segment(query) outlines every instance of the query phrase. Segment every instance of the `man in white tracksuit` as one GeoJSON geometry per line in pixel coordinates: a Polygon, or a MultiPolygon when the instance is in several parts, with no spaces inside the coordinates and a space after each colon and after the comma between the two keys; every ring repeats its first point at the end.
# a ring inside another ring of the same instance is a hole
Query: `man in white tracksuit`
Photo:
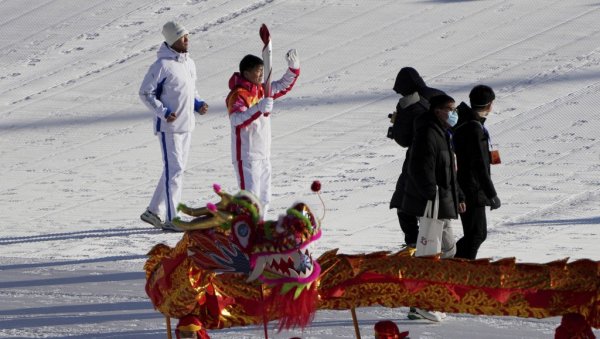
{"type": "Polygon", "coordinates": [[[139,93],[141,100],[154,114],[154,132],[158,137],[160,144],[164,167],[163,171],[147,210],[141,216],[142,220],[164,230],[171,231],[180,231],[170,222],[178,216],[177,207],[180,201],[182,192],[183,176],[187,161],[191,142],[191,135],[195,125],[194,111],[204,115],[208,109],[208,105],[200,99],[196,90],[195,82],[197,78],[195,64],[188,54],[189,33],[180,23],[170,21],[163,26],[162,34],[165,38],[157,53],[157,59],[150,67],[142,83],[139,93]]]}
{"type": "Polygon", "coordinates": [[[229,81],[230,92],[226,99],[231,125],[231,139],[232,161],[240,189],[249,191],[259,198],[263,206],[263,219],[266,215],[271,195],[271,165],[270,161],[271,141],[271,120],[270,113],[273,107],[273,100],[284,95],[292,89],[300,73],[300,64],[298,54],[294,48],[285,55],[289,67],[280,80],[271,83],[272,97],[265,93],[262,85],[264,68],[263,60],[253,55],[247,55],[240,61],[239,72],[234,72],[229,81]]]}

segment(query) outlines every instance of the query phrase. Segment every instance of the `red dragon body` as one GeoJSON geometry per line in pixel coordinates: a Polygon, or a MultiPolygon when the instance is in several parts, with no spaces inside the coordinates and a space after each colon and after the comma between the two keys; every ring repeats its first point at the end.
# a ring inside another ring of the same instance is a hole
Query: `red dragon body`
{"type": "Polygon", "coordinates": [[[382,252],[353,255],[338,254],[336,250],[327,251],[315,261],[307,247],[321,236],[320,223],[305,204],[297,202],[275,221],[264,221],[259,218],[262,207],[252,195],[243,191],[234,196],[225,193],[215,184],[215,192],[222,197],[218,204],[196,209],[180,206],[181,211],[196,218],[192,221],[176,223],[186,231],[174,249],[160,243],[150,251],[145,267],[147,280],[146,291],[156,309],[168,317],[181,319],[177,329],[196,332],[198,338],[207,338],[206,330],[263,323],[279,319],[279,329],[308,326],[317,309],[345,310],[366,306],[400,307],[411,306],[447,312],[541,318],[564,315],[584,319],[587,326],[600,327],[600,263],[592,260],[580,260],[568,263],[566,259],[545,264],[517,263],[513,257],[496,261],[482,260],[441,259],[437,257],[415,257],[407,250],[396,253],[382,252]]]}

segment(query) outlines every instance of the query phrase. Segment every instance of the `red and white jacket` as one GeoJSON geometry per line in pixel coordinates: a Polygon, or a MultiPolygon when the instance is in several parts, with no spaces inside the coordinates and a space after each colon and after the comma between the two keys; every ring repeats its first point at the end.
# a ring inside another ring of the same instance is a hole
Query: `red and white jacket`
{"type": "MultiPolygon", "coordinates": [[[[252,83],[236,72],[231,77],[229,81],[230,92],[227,97],[226,104],[228,109],[231,126],[231,138],[232,162],[242,161],[270,159],[271,139],[271,127],[270,116],[259,111],[256,104],[264,97],[263,87],[252,83]]],[[[274,100],[284,95],[292,89],[300,73],[299,69],[289,68],[280,80],[272,82],[271,86],[274,100]]]]}

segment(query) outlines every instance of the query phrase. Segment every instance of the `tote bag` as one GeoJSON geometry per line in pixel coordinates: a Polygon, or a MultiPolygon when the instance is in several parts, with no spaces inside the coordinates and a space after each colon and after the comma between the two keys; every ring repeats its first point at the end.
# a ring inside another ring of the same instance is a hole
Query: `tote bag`
{"type": "Polygon", "coordinates": [[[441,252],[442,237],[444,224],[444,221],[438,219],[439,205],[439,193],[436,186],[436,196],[434,201],[428,201],[426,207],[424,216],[419,218],[419,230],[415,256],[424,256],[433,255],[441,252]]]}

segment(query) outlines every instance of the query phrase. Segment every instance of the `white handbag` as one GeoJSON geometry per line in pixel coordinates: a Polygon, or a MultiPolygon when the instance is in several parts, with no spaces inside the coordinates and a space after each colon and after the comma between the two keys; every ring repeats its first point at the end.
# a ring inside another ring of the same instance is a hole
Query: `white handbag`
{"type": "Polygon", "coordinates": [[[441,252],[442,238],[444,224],[443,220],[438,219],[439,205],[439,193],[436,186],[436,196],[434,201],[428,201],[426,207],[424,216],[419,218],[419,231],[417,240],[415,256],[423,256],[434,255],[441,252]]]}

